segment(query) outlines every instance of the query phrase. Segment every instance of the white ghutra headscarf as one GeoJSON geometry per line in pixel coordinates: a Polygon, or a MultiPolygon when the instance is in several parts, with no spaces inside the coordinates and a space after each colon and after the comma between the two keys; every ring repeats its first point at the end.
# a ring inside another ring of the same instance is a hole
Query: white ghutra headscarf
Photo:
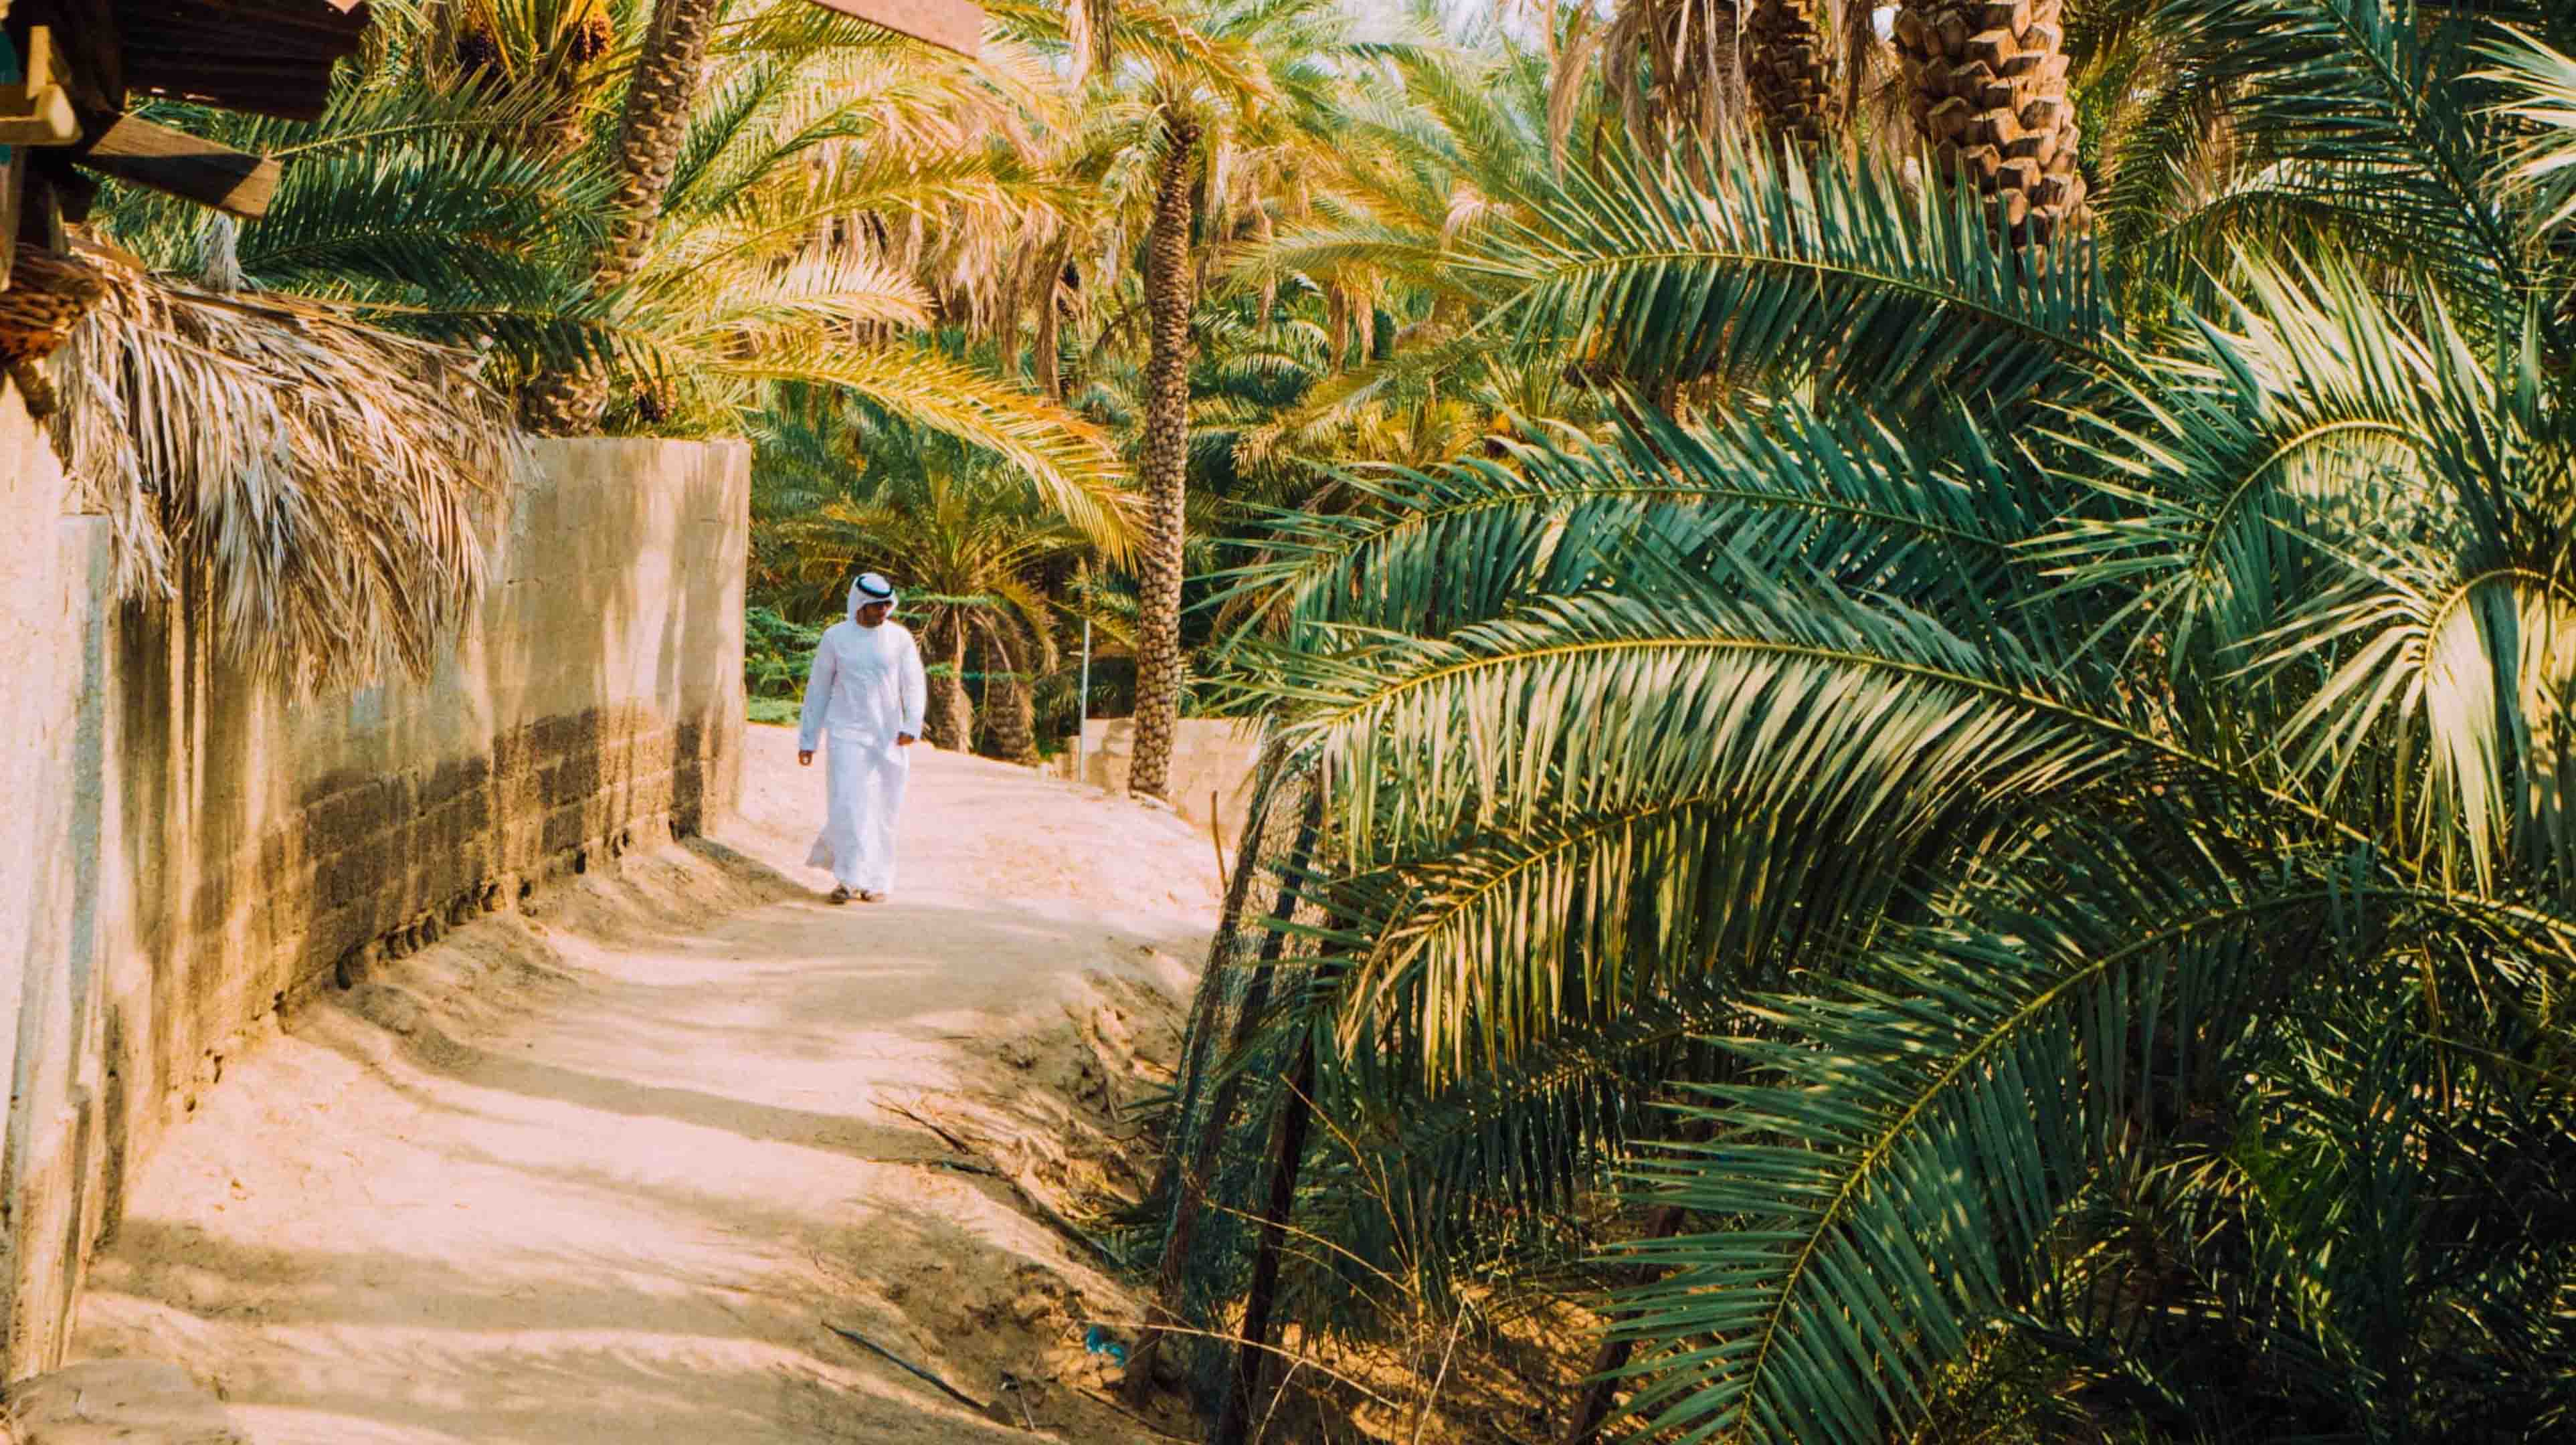
{"type": "Polygon", "coordinates": [[[898,598],[893,584],[880,574],[873,572],[859,574],[852,584],[848,599],[848,614],[853,620],[861,606],[880,602],[889,604],[889,617],[898,598]]]}

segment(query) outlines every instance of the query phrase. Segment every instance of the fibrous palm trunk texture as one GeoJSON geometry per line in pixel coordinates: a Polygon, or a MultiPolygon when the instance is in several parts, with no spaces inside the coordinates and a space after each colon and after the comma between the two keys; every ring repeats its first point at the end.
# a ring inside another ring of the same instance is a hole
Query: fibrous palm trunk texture
{"type": "MultiPolygon", "coordinates": [[[[626,97],[618,141],[618,183],[612,198],[612,231],[594,276],[594,292],[606,293],[631,278],[646,259],[686,133],[721,0],[658,0],[626,97]]],[[[595,431],[606,408],[610,381],[596,358],[581,365],[542,373],[531,381],[522,398],[523,421],[531,430],[550,435],[576,435],[595,431]]]]}
{"type": "Polygon", "coordinates": [[[1033,349],[1035,375],[1038,387],[1050,400],[1061,402],[1064,397],[1061,363],[1062,278],[1070,252],[1069,235],[1053,244],[1047,251],[1037,289],[1038,308],[1033,349]]]}
{"type": "Polygon", "coordinates": [[[924,739],[942,750],[962,752],[971,750],[973,730],[973,703],[965,685],[966,625],[961,619],[950,617],[939,620],[932,628],[933,645],[938,651],[939,663],[929,674],[924,721],[924,739]]]}
{"type": "Polygon", "coordinates": [[[1912,91],[1909,106],[1920,132],[1933,151],[1935,172],[1993,198],[1998,221],[2015,244],[2044,244],[2087,221],[2086,183],[2078,165],[2079,123],[2067,90],[2068,59],[2063,52],[2062,0],[1912,0],[1895,21],[1895,37],[1912,91]]]}
{"type": "Polygon", "coordinates": [[[1000,669],[988,673],[984,710],[992,753],[1008,761],[1028,765],[1039,762],[1027,640],[1013,635],[1014,627],[1006,622],[989,633],[1000,669]]]}
{"type": "Polygon", "coordinates": [[[1129,782],[1130,792],[1166,799],[1181,680],[1179,618],[1183,564],[1189,329],[1195,278],[1189,255],[1193,203],[1191,166],[1200,131],[1194,120],[1166,113],[1166,142],[1149,245],[1147,284],[1150,337],[1142,477],[1148,510],[1140,564],[1142,592],[1137,634],[1137,677],[1134,753],[1129,782]]]}
{"type": "Polygon", "coordinates": [[[1833,125],[1832,48],[1817,22],[1818,0],[1760,0],[1747,17],[1746,26],[1751,47],[1746,80],[1771,135],[1811,148],[1822,145],[1833,125]]]}

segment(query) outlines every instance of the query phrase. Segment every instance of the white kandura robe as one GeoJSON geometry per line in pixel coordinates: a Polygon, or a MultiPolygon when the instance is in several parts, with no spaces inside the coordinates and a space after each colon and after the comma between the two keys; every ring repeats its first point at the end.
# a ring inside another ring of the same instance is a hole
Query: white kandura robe
{"type": "Polygon", "coordinates": [[[847,619],[825,631],[812,662],[802,714],[800,750],[813,751],[828,737],[827,820],[807,859],[809,866],[830,869],[839,884],[856,892],[889,893],[895,880],[897,821],[908,777],[909,750],[897,744],[898,733],[920,738],[926,704],[926,677],[916,641],[907,629],[889,619],[872,630],[847,619]]]}

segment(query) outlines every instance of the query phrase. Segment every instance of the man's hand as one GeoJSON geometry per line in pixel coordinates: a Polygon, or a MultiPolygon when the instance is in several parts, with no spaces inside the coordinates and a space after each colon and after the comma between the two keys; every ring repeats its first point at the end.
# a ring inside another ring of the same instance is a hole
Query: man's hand
{"type": "Polygon", "coordinates": [[[810,766],[815,755],[812,750],[800,750],[798,754],[798,761],[800,766],[810,766]]]}
{"type": "Polygon", "coordinates": [[[915,735],[899,732],[896,740],[899,747],[908,747],[914,744],[917,740],[915,735]]]}

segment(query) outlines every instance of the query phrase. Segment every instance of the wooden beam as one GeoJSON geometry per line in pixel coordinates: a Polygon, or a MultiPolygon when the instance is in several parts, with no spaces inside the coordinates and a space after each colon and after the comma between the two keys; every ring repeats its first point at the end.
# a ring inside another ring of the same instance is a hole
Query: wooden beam
{"type": "Polygon", "coordinates": [[[0,143],[15,146],[50,146],[70,143],[78,138],[79,126],[68,94],[58,86],[26,94],[23,87],[0,85],[0,143]]]}
{"type": "Polygon", "coordinates": [[[128,115],[119,116],[73,158],[79,165],[116,179],[142,185],[246,219],[257,219],[265,213],[282,171],[275,160],[232,150],[212,141],[128,115]]]}
{"type": "Polygon", "coordinates": [[[50,27],[36,26],[27,31],[24,58],[16,63],[17,77],[0,85],[0,142],[14,146],[65,144],[77,139],[80,133],[71,98],[59,82],[54,59],[50,27]]]}
{"type": "MultiPolygon", "coordinates": [[[[126,24],[119,53],[126,89],[104,115],[127,108],[122,97],[129,93],[200,102],[226,109],[304,120],[319,118],[326,106],[333,62],[358,50],[369,22],[366,6],[333,0],[112,0],[126,24]]],[[[91,0],[38,0],[48,4],[87,3],[91,0]]]]}
{"type": "Polygon", "coordinates": [[[965,0],[811,0],[823,8],[860,19],[973,59],[979,55],[984,15],[979,7],[965,0]]]}
{"type": "Polygon", "coordinates": [[[113,0],[15,0],[14,13],[23,25],[48,27],[52,33],[58,82],[69,92],[74,107],[85,119],[121,109],[124,86],[120,57],[121,31],[113,0]]]}

